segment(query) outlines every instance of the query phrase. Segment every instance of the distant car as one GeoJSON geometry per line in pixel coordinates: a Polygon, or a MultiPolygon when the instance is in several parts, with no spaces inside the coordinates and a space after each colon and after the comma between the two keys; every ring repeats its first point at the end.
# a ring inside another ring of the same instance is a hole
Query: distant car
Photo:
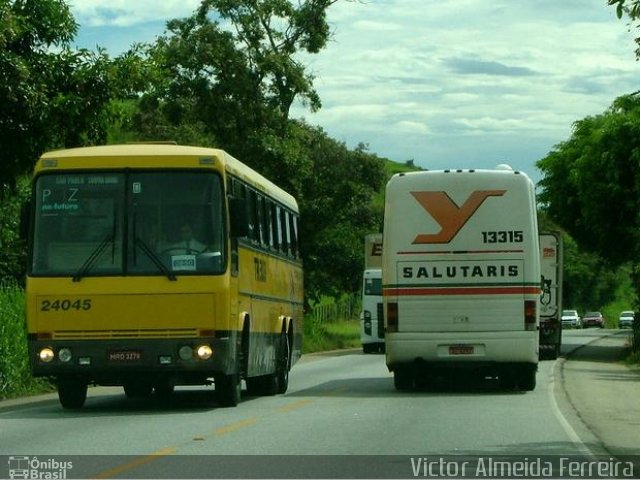
{"type": "Polygon", "coordinates": [[[635,315],[633,311],[622,311],[619,317],[618,324],[618,328],[632,328],[635,317],[635,315]]]}
{"type": "Polygon", "coordinates": [[[579,314],[576,310],[563,310],[561,318],[562,327],[581,328],[582,324],[579,314]]]}
{"type": "Polygon", "coordinates": [[[592,312],[586,312],[582,319],[582,323],[584,328],[595,326],[600,328],[604,328],[605,324],[605,320],[601,312],[596,311],[592,312]]]}

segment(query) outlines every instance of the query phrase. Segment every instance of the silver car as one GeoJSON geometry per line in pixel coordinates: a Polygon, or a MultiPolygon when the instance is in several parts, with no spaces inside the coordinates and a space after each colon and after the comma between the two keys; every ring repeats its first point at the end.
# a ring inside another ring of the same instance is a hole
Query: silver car
{"type": "Polygon", "coordinates": [[[562,310],[561,322],[563,327],[578,328],[582,328],[582,322],[580,316],[576,310],[562,310]]]}
{"type": "Polygon", "coordinates": [[[635,315],[633,311],[622,311],[619,317],[618,324],[618,328],[632,328],[635,317],[635,315]]]}

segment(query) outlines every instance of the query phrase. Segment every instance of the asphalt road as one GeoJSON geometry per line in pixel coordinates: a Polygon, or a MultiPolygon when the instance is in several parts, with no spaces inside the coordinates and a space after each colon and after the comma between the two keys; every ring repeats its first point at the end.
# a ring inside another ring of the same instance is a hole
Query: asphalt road
{"type": "MultiPolygon", "coordinates": [[[[110,478],[178,478],[291,476],[298,478],[306,476],[302,470],[322,465],[326,476],[346,477],[344,463],[372,465],[386,457],[390,463],[405,462],[400,471],[424,477],[417,463],[408,463],[407,456],[423,461],[449,455],[457,459],[478,456],[539,458],[547,455],[570,456],[592,455],[594,441],[571,399],[565,395],[564,383],[572,381],[558,374],[559,362],[541,361],[535,391],[526,393],[501,390],[495,381],[464,382],[444,381],[428,390],[401,393],[394,390],[392,375],[386,371],[383,355],[365,355],[355,352],[306,356],[291,372],[289,391],[284,395],[258,398],[246,396],[237,408],[221,408],[216,404],[212,389],[178,389],[170,401],[126,399],[121,388],[91,388],[84,409],[71,412],[61,409],[54,394],[29,400],[0,403],[0,457],[0,477],[7,476],[4,464],[15,467],[38,458],[40,470],[62,470],[67,477],[110,478]],[[302,456],[290,468],[291,455],[302,456]],[[241,470],[225,470],[230,464],[241,470]]],[[[565,331],[564,354],[609,333],[599,330],[565,331]]],[[[384,464],[379,470],[363,470],[363,477],[385,476],[384,464]]]]}

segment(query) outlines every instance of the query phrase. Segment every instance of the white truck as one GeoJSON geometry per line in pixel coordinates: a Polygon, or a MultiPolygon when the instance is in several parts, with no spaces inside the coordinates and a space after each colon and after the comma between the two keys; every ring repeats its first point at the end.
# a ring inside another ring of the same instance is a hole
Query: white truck
{"type": "Polygon", "coordinates": [[[563,262],[563,246],[561,232],[542,232],[539,234],[541,267],[542,289],[540,303],[540,320],[539,337],[540,359],[556,359],[560,354],[562,334],[562,326],[561,322],[562,306],[563,262]]]}
{"type": "Polygon", "coordinates": [[[363,275],[362,298],[362,311],[360,317],[360,335],[363,352],[367,353],[384,352],[384,331],[382,293],[382,234],[370,234],[365,237],[365,250],[364,254],[365,264],[363,275]]]}
{"type": "Polygon", "coordinates": [[[386,363],[398,390],[412,389],[417,381],[436,372],[476,371],[480,375],[497,377],[505,388],[535,389],[538,360],[538,336],[540,293],[540,256],[534,183],[526,175],[501,164],[493,170],[447,170],[395,174],[386,185],[383,245],[383,291],[385,322],[386,363]]]}

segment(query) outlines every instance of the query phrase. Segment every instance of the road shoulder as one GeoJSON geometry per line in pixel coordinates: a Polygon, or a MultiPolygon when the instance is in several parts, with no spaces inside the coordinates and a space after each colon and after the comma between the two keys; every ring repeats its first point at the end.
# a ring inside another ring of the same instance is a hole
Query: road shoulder
{"type": "Polygon", "coordinates": [[[562,411],[568,413],[568,420],[584,443],[594,455],[610,455],[618,457],[629,455],[640,455],[640,445],[638,441],[640,433],[640,367],[626,365],[623,360],[628,352],[630,334],[624,331],[619,331],[596,339],[570,352],[566,358],[559,359],[554,370],[560,380],[556,386],[557,397],[562,411]],[[563,404],[571,408],[563,408],[563,404]]]}

